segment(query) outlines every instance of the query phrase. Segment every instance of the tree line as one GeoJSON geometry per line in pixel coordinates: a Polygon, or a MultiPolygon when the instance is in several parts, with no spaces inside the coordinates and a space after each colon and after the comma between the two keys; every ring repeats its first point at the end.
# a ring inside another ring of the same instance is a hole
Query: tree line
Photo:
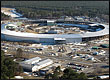
{"type": "Polygon", "coordinates": [[[2,7],[12,7],[16,8],[18,12],[22,13],[25,17],[32,18],[47,17],[58,17],[66,15],[69,16],[86,16],[93,17],[97,16],[101,17],[103,15],[109,15],[109,2],[107,1],[2,1],[1,4],[2,7]]]}
{"type": "Polygon", "coordinates": [[[85,73],[82,72],[80,73],[75,72],[71,67],[67,68],[63,71],[62,72],[60,66],[56,67],[56,68],[53,73],[52,75],[52,73],[48,73],[45,75],[45,79],[65,79],[69,80],[78,79],[82,79],[80,80],[84,79],[87,79],[87,75],[86,77],[85,73]]]}

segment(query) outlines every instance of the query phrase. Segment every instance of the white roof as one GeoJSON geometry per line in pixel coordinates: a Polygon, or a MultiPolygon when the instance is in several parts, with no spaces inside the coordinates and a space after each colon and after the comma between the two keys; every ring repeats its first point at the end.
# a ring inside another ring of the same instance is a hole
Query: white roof
{"type": "Polygon", "coordinates": [[[33,38],[31,37],[38,38],[80,38],[82,37],[78,34],[68,34],[70,35],[66,34],[38,34],[32,33],[18,32],[12,31],[5,29],[4,25],[5,26],[8,24],[3,24],[2,26],[1,24],[1,29],[2,27],[1,32],[3,34],[10,35],[20,37],[26,37],[33,38]]]}
{"type": "Polygon", "coordinates": [[[54,62],[50,59],[45,59],[41,61],[36,64],[39,65],[39,66],[49,62],[54,62]]]}
{"type": "Polygon", "coordinates": [[[24,63],[29,64],[33,63],[33,61],[39,62],[38,61],[42,59],[39,57],[35,57],[33,58],[32,58],[28,60],[21,62],[24,63]]]}
{"type": "Polygon", "coordinates": [[[103,26],[106,27],[102,30],[95,32],[88,32],[81,34],[38,34],[32,33],[18,32],[12,31],[5,29],[5,26],[8,24],[2,24],[1,27],[1,33],[3,34],[15,36],[20,37],[24,37],[33,38],[31,37],[36,38],[76,38],[89,37],[101,36],[109,34],[109,25],[101,24],[99,24],[103,26]]]}
{"type": "Polygon", "coordinates": [[[79,34],[83,37],[90,37],[101,36],[109,34],[109,25],[101,24],[100,25],[104,26],[104,29],[96,32],[87,32],[83,34],[79,34]]]}

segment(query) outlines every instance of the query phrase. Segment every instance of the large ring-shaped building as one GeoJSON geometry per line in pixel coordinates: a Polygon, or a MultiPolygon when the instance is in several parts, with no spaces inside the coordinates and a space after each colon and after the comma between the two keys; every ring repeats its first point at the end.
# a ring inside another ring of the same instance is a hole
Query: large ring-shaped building
{"type": "Polygon", "coordinates": [[[1,38],[2,40],[13,41],[17,41],[28,42],[43,43],[53,44],[66,43],[71,43],[80,42],[93,40],[99,38],[101,38],[105,36],[109,35],[109,25],[104,24],[100,24],[92,23],[94,24],[90,24],[89,26],[98,25],[100,25],[104,27],[102,30],[94,32],[87,32],[80,34],[41,34],[27,33],[21,32],[11,31],[6,28],[7,25],[10,26],[16,27],[16,25],[12,24],[2,24],[1,27],[1,38]]]}

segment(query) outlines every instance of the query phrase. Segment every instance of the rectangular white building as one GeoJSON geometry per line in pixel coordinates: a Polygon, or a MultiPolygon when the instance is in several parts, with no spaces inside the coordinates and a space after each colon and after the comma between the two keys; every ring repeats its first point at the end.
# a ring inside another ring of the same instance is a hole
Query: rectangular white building
{"type": "Polygon", "coordinates": [[[52,64],[54,62],[50,59],[45,59],[41,61],[35,64],[36,65],[32,67],[32,72],[37,71],[40,69],[41,69],[48,66],[52,64]]]}
{"type": "Polygon", "coordinates": [[[46,67],[54,63],[53,62],[51,59],[45,59],[41,60],[41,58],[37,57],[36,57],[22,62],[20,62],[20,64],[23,68],[33,72],[35,71],[39,71],[38,70],[46,67]]]}

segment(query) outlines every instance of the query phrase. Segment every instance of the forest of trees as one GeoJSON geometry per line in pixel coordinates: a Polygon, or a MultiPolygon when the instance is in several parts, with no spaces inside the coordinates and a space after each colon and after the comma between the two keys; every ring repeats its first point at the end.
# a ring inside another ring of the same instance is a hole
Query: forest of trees
{"type": "Polygon", "coordinates": [[[4,53],[5,55],[4,51],[1,50],[1,79],[10,79],[14,77],[15,75],[19,75],[23,70],[21,66],[17,63],[12,60],[12,58],[8,57],[5,56],[4,53]]]}
{"type": "Polygon", "coordinates": [[[50,73],[45,75],[45,79],[65,79],[69,80],[78,79],[82,79],[80,80],[85,79],[87,79],[87,75],[86,77],[85,73],[82,72],[80,73],[75,72],[71,67],[67,68],[63,71],[62,72],[60,66],[59,66],[54,70],[53,74],[50,73]]]}
{"type": "Polygon", "coordinates": [[[85,16],[94,17],[96,16],[101,17],[105,15],[109,15],[109,2],[107,1],[2,1],[1,3],[1,7],[13,7],[17,9],[17,13],[18,12],[22,13],[25,17],[32,18],[47,17],[58,17],[66,15],[69,16],[85,16]]]}

